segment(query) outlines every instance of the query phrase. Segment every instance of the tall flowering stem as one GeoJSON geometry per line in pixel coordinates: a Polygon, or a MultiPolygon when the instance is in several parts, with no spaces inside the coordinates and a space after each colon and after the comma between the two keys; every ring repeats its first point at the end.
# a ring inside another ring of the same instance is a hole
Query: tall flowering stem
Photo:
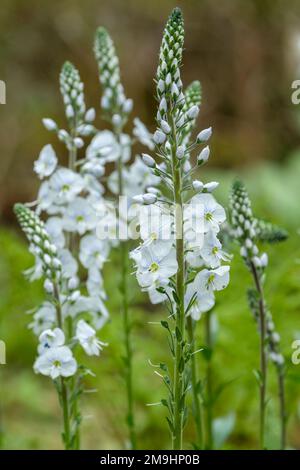
{"type": "Polygon", "coordinates": [[[96,132],[91,122],[95,119],[95,112],[93,108],[86,110],[84,95],[84,87],[77,69],[69,61],[62,66],[60,77],[60,88],[65,107],[68,129],[60,129],[54,120],[47,118],[42,120],[47,130],[55,132],[67,149],[69,157],[68,168],[61,166],[54,149],[51,145],[46,145],[41,151],[38,158],[34,163],[34,170],[42,181],[37,198],[30,206],[35,208],[35,212],[22,205],[16,205],[15,211],[19,221],[30,243],[29,249],[35,257],[35,265],[25,273],[31,281],[44,277],[44,284],[46,299],[39,307],[33,310],[33,320],[30,326],[39,338],[38,355],[34,365],[35,372],[51,377],[58,392],[63,414],[64,426],[63,439],[66,449],[80,449],[80,437],[79,430],[81,421],[80,398],[84,390],[84,376],[90,372],[84,365],[78,364],[75,355],[80,345],[88,356],[94,355],[98,356],[104,345],[96,336],[96,330],[101,329],[109,315],[104,304],[105,294],[102,281],[101,270],[109,251],[108,241],[97,237],[96,230],[101,228],[101,221],[107,210],[106,202],[103,197],[103,188],[99,181],[104,172],[102,162],[87,156],[78,160],[76,152],[84,147],[84,138],[96,132]],[[98,216],[98,206],[102,209],[101,220],[98,216]],[[41,222],[40,217],[41,212],[46,222],[41,222]]]}
{"type": "Polygon", "coordinates": [[[280,406],[281,440],[281,448],[284,449],[286,444],[286,417],[284,387],[284,382],[285,370],[284,359],[280,351],[280,337],[275,328],[272,316],[267,306],[263,289],[266,269],[268,265],[268,257],[266,253],[261,253],[256,242],[263,241],[274,242],[283,241],[288,234],[277,227],[254,218],[251,207],[251,203],[246,189],[242,182],[236,181],[233,186],[230,200],[232,233],[233,237],[237,240],[240,245],[240,253],[253,278],[254,287],[248,290],[248,299],[249,305],[259,329],[260,337],[260,369],[257,374],[257,378],[260,391],[260,445],[263,450],[265,447],[265,436],[266,396],[268,361],[269,358],[274,364],[276,368],[278,380],[278,394],[280,406]]]}
{"type": "Polygon", "coordinates": [[[158,108],[156,116],[157,128],[153,136],[158,163],[149,154],[143,154],[143,161],[161,181],[160,191],[154,188],[147,188],[147,193],[137,195],[133,200],[141,205],[139,216],[140,235],[142,239],[141,245],[130,253],[135,263],[137,279],[142,289],[148,292],[152,303],[165,302],[169,313],[168,320],[162,320],[161,325],[167,330],[172,362],[172,371],[166,363],[159,364],[160,372],[156,371],[163,379],[168,391],[168,399],[161,400],[161,404],[168,409],[167,421],[170,429],[173,449],[183,449],[183,431],[188,415],[186,397],[192,385],[194,412],[198,441],[197,446],[202,447],[202,430],[200,398],[195,354],[199,352],[196,348],[195,322],[215,304],[214,291],[224,289],[229,281],[229,266],[221,266],[222,260],[227,260],[217,236],[221,225],[225,220],[225,211],[215,200],[210,193],[219,185],[215,182],[205,183],[193,179],[192,174],[209,159],[209,146],[204,147],[197,157],[197,163],[193,168],[190,159],[192,151],[209,140],[212,132],[210,128],[200,131],[195,140],[191,136],[199,111],[201,91],[199,82],[193,82],[184,93],[180,73],[184,36],[183,18],[180,9],[176,8],[171,14],[165,28],[161,46],[156,81],[156,93],[158,108]]]}
{"type": "MultiPolygon", "coordinates": [[[[61,268],[61,263],[57,256],[57,249],[52,243],[43,223],[32,211],[21,204],[16,204],[14,209],[21,227],[31,243],[36,254],[41,257],[42,269],[46,279],[46,287],[52,300],[51,301],[55,307],[57,327],[59,328],[53,336],[48,332],[45,337],[41,342],[41,347],[49,348],[47,341],[58,341],[60,335],[64,340],[62,313],[60,300],[61,268]]],[[[63,418],[64,426],[63,439],[67,450],[73,448],[73,444],[76,433],[72,435],[71,430],[71,426],[75,424],[70,413],[70,389],[66,377],[72,376],[76,372],[77,364],[69,349],[69,359],[64,371],[59,375],[59,368],[62,368],[62,363],[58,356],[54,359],[52,366],[50,361],[48,367],[52,369],[51,371],[53,379],[56,380],[56,384],[63,412],[63,418]]],[[[43,363],[42,367],[47,367],[43,363]]],[[[58,345],[62,345],[64,341],[58,345]]]]}
{"type": "MultiPolygon", "coordinates": [[[[120,75],[119,61],[116,53],[114,44],[109,34],[105,28],[99,27],[96,33],[95,39],[94,50],[99,70],[99,77],[103,92],[101,103],[104,118],[111,124],[119,151],[116,161],[117,187],[115,193],[117,197],[117,207],[118,227],[120,231],[120,221],[122,216],[119,212],[120,201],[122,197],[126,195],[124,178],[125,170],[124,146],[130,146],[130,142],[125,143],[126,137],[123,131],[128,119],[128,115],[132,109],[132,100],[125,97],[124,90],[121,82],[120,75]]],[[[128,253],[129,251],[128,240],[121,239],[119,233],[119,247],[121,270],[120,290],[122,297],[122,307],[125,355],[124,357],[125,373],[125,377],[127,396],[127,415],[126,420],[129,431],[130,449],[136,449],[136,438],[133,399],[132,345],[131,332],[131,321],[129,309],[128,292],[128,253]]],[[[125,148],[127,154],[129,150],[125,148]]]]}

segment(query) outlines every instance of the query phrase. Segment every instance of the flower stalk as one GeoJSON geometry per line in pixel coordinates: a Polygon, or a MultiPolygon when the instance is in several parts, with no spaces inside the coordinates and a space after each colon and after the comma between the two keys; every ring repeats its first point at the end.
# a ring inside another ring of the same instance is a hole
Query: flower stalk
{"type": "Polygon", "coordinates": [[[283,241],[287,236],[286,232],[277,227],[254,218],[249,197],[245,187],[242,182],[236,181],[233,186],[230,201],[232,234],[240,246],[240,253],[253,278],[254,287],[248,290],[248,303],[258,327],[260,339],[260,370],[256,373],[260,394],[260,423],[259,438],[261,450],[265,448],[266,404],[268,362],[269,358],[276,367],[278,383],[278,394],[280,410],[280,423],[281,429],[280,444],[281,448],[285,448],[286,442],[286,417],[284,391],[284,378],[285,372],[284,359],[279,348],[280,337],[275,328],[272,316],[267,307],[263,288],[266,269],[268,265],[268,257],[266,253],[261,253],[257,245],[259,241],[273,243],[283,241]]]}
{"type": "MultiPolygon", "coordinates": [[[[132,99],[126,99],[120,77],[119,61],[116,53],[114,44],[108,32],[103,27],[99,27],[96,33],[94,48],[95,56],[98,64],[99,74],[99,79],[103,89],[101,104],[103,116],[112,126],[119,152],[116,160],[117,188],[115,192],[117,203],[117,217],[118,229],[120,232],[121,216],[119,209],[121,198],[126,195],[124,178],[125,172],[123,148],[123,130],[132,107],[132,99]]],[[[125,352],[124,358],[125,372],[125,378],[127,401],[127,411],[126,422],[128,427],[130,447],[132,449],[136,449],[136,437],[134,411],[132,356],[131,320],[128,297],[128,261],[129,245],[128,240],[121,239],[119,234],[119,250],[121,270],[120,289],[122,299],[121,306],[123,321],[124,346],[125,352]]]]}

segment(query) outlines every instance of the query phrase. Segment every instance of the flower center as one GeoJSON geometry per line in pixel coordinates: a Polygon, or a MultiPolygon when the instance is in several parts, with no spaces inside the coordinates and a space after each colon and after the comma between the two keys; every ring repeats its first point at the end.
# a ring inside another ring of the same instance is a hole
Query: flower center
{"type": "Polygon", "coordinates": [[[205,214],[205,218],[207,221],[211,221],[212,219],[212,214],[208,212],[205,214]]]}
{"type": "Polygon", "coordinates": [[[54,367],[59,368],[61,366],[61,362],[59,360],[55,360],[53,363],[54,367]]]}
{"type": "Polygon", "coordinates": [[[65,192],[69,191],[70,187],[69,185],[65,184],[64,184],[62,188],[62,191],[65,192]]]}
{"type": "Polygon", "coordinates": [[[208,286],[213,283],[215,276],[214,274],[210,274],[210,276],[208,278],[207,284],[208,286]]]}
{"type": "Polygon", "coordinates": [[[153,274],[155,272],[159,269],[159,265],[155,262],[154,262],[150,265],[149,272],[150,270],[153,274]]]}
{"type": "Polygon", "coordinates": [[[81,215],[80,215],[76,217],[76,221],[79,222],[83,222],[84,221],[84,217],[81,215]]]}
{"type": "Polygon", "coordinates": [[[213,247],[212,252],[212,254],[216,255],[218,252],[218,247],[213,247]]]}

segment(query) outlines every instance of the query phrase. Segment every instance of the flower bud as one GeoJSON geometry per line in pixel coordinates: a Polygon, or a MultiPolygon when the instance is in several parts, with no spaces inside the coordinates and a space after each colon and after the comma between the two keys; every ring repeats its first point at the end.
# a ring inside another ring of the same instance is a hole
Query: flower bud
{"type": "Polygon", "coordinates": [[[142,159],[145,165],[151,168],[154,168],[156,165],[155,161],[150,155],[143,153],[142,155],[142,159]]]}
{"type": "Polygon", "coordinates": [[[55,121],[49,118],[45,118],[41,120],[44,126],[47,130],[52,131],[57,129],[57,125],[56,125],[55,121]]]}
{"type": "Polygon", "coordinates": [[[154,187],[148,187],[147,190],[148,193],[151,193],[157,195],[157,196],[161,194],[160,190],[158,188],[154,187]]]}
{"type": "Polygon", "coordinates": [[[263,253],[260,259],[261,263],[262,268],[263,267],[266,267],[268,264],[268,257],[267,253],[263,253]]]}
{"type": "Polygon", "coordinates": [[[123,109],[124,113],[128,114],[132,111],[133,105],[133,100],[131,99],[126,99],[123,105],[123,109]]]}
{"type": "Polygon", "coordinates": [[[122,121],[122,119],[120,115],[116,114],[115,113],[112,117],[112,121],[113,125],[119,127],[121,125],[122,121]]]}
{"type": "Polygon", "coordinates": [[[52,294],[54,292],[54,288],[53,284],[49,279],[45,279],[44,286],[45,291],[49,294],[52,294]]]}
{"type": "Polygon", "coordinates": [[[187,117],[190,119],[194,119],[198,116],[199,112],[199,107],[197,105],[193,105],[188,111],[187,113],[187,117]]]}
{"type": "Polygon", "coordinates": [[[202,164],[207,162],[208,159],[210,154],[210,150],[209,146],[207,146],[203,148],[203,149],[200,153],[197,158],[197,161],[198,165],[202,165],[202,164]]]}
{"type": "Polygon", "coordinates": [[[203,130],[198,134],[196,139],[197,141],[197,143],[205,142],[208,141],[212,134],[212,127],[210,127],[208,128],[203,130]]]}
{"type": "Polygon", "coordinates": [[[197,192],[201,192],[202,191],[204,186],[202,182],[198,180],[194,180],[192,184],[193,189],[197,192]]]}
{"type": "Polygon", "coordinates": [[[176,153],[176,157],[180,160],[184,157],[185,151],[184,147],[182,145],[178,147],[176,153]]]}
{"type": "Polygon", "coordinates": [[[219,182],[217,182],[213,181],[213,182],[206,183],[204,186],[203,190],[210,193],[211,192],[215,190],[219,185],[219,182]]]}
{"type": "Polygon", "coordinates": [[[183,167],[183,171],[186,173],[188,173],[191,169],[191,165],[189,161],[187,159],[184,163],[183,167]]]}
{"type": "Polygon", "coordinates": [[[77,137],[73,139],[75,140],[73,141],[76,148],[78,148],[78,149],[83,147],[84,146],[84,142],[81,138],[77,137]]]}
{"type": "Polygon", "coordinates": [[[171,129],[169,125],[166,120],[161,120],[160,125],[162,130],[165,134],[169,134],[171,131],[171,129]]]}
{"type": "Polygon", "coordinates": [[[166,135],[161,130],[157,130],[154,134],[153,138],[154,142],[158,145],[160,145],[164,143],[166,139],[166,135]]]}
{"type": "Polygon", "coordinates": [[[96,114],[95,110],[94,108],[90,108],[86,113],[85,116],[85,121],[88,122],[93,122],[95,120],[96,114]]]}
{"type": "Polygon", "coordinates": [[[132,198],[133,202],[137,203],[138,204],[142,204],[144,203],[143,199],[143,195],[137,195],[132,198]]]}
{"type": "Polygon", "coordinates": [[[155,194],[149,193],[147,193],[142,196],[143,200],[143,202],[145,205],[149,205],[155,203],[157,200],[157,196],[155,194]]]}

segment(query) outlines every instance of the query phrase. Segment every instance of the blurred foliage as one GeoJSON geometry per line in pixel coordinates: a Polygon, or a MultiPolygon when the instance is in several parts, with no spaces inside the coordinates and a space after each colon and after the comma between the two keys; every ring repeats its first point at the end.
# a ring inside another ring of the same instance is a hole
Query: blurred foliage
{"type": "MultiPolygon", "coordinates": [[[[36,340],[27,327],[29,317],[24,313],[42,300],[42,289],[40,283],[28,284],[20,272],[30,265],[32,261],[23,238],[10,229],[2,228],[0,232],[1,257],[0,266],[0,315],[1,337],[7,342],[7,365],[0,368],[2,422],[4,433],[2,444],[4,448],[60,448],[61,415],[50,379],[34,375],[32,367],[36,349],[36,340]]],[[[295,168],[300,159],[298,155],[284,169],[269,167],[244,176],[255,208],[256,215],[285,226],[290,234],[288,241],[276,246],[269,246],[270,264],[267,276],[266,295],[278,329],[282,337],[282,346],[288,364],[287,401],[290,416],[288,426],[289,445],[300,449],[300,416],[296,413],[299,405],[300,368],[291,363],[291,342],[300,336],[299,316],[300,306],[300,267],[296,260],[300,257],[298,229],[300,210],[293,198],[296,183],[295,168]],[[272,197],[282,202],[271,205],[272,197]],[[281,192],[285,194],[284,200],[280,196],[281,192]],[[285,180],[285,191],[281,188],[285,180]]],[[[247,306],[246,290],[252,280],[239,257],[236,247],[232,247],[233,255],[230,286],[222,293],[215,309],[219,324],[218,337],[213,362],[214,380],[217,387],[229,381],[216,404],[215,418],[228,415],[227,425],[231,426],[233,411],[236,417],[234,430],[230,438],[225,444],[225,448],[251,449],[257,447],[258,409],[258,390],[253,370],[258,367],[258,351],[259,343],[255,325],[247,306]]],[[[101,330],[100,338],[110,343],[99,359],[89,359],[88,364],[97,376],[88,380],[87,387],[98,391],[83,397],[83,409],[82,448],[120,448],[125,445],[126,427],[124,421],[124,389],[122,375],[122,321],[118,305],[117,257],[112,256],[111,263],[107,264],[105,276],[109,298],[111,321],[101,330]]],[[[166,391],[148,361],[156,363],[168,357],[165,333],[159,325],[148,324],[164,318],[165,311],[149,304],[147,296],[140,293],[133,276],[130,291],[132,295],[131,301],[134,315],[134,380],[136,400],[137,423],[140,448],[169,448],[168,430],[164,419],[165,411],[162,406],[145,406],[160,400],[166,391]]],[[[276,380],[274,368],[270,364],[267,440],[269,448],[277,448],[279,443],[279,431],[277,418],[278,406],[276,395],[276,380]]],[[[221,182],[219,196],[226,202],[228,194],[227,187],[232,180],[232,173],[219,172],[217,176],[221,182]]],[[[187,448],[191,448],[194,437],[193,423],[190,418],[185,436],[187,448]]],[[[204,323],[201,319],[198,324],[199,348],[202,344],[204,323]]],[[[199,370],[203,375],[205,368],[205,359],[200,357],[199,370]]]]}
{"type": "MultiPolygon", "coordinates": [[[[7,84],[7,104],[0,107],[0,136],[1,148],[0,171],[0,206],[6,219],[11,219],[12,202],[29,200],[35,197],[38,184],[32,170],[32,164],[44,144],[51,140],[58,151],[63,149],[41,125],[41,117],[50,116],[56,118],[63,127],[65,122],[58,84],[58,76],[62,63],[68,58],[78,67],[86,86],[87,104],[97,106],[100,96],[96,65],[91,51],[95,28],[101,24],[107,27],[115,41],[120,59],[126,94],[135,100],[134,115],[139,115],[152,129],[154,124],[153,82],[162,30],[170,10],[177,5],[183,8],[186,27],[186,50],[184,60],[184,81],[186,85],[195,79],[200,79],[203,87],[203,105],[201,113],[201,127],[213,124],[215,132],[212,144],[212,165],[226,167],[251,165],[265,159],[280,161],[297,145],[299,137],[296,108],[291,102],[291,84],[298,76],[300,57],[298,45],[300,29],[300,3],[296,0],[282,0],[232,0],[226,3],[215,0],[90,0],[84,2],[77,0],[54,0],[48,3],[36,0],[2,0],[0,15],[0,62],[1,78],[7,84]]],[[[98,118],[99,129],[105,124],[98,118]]]]}

